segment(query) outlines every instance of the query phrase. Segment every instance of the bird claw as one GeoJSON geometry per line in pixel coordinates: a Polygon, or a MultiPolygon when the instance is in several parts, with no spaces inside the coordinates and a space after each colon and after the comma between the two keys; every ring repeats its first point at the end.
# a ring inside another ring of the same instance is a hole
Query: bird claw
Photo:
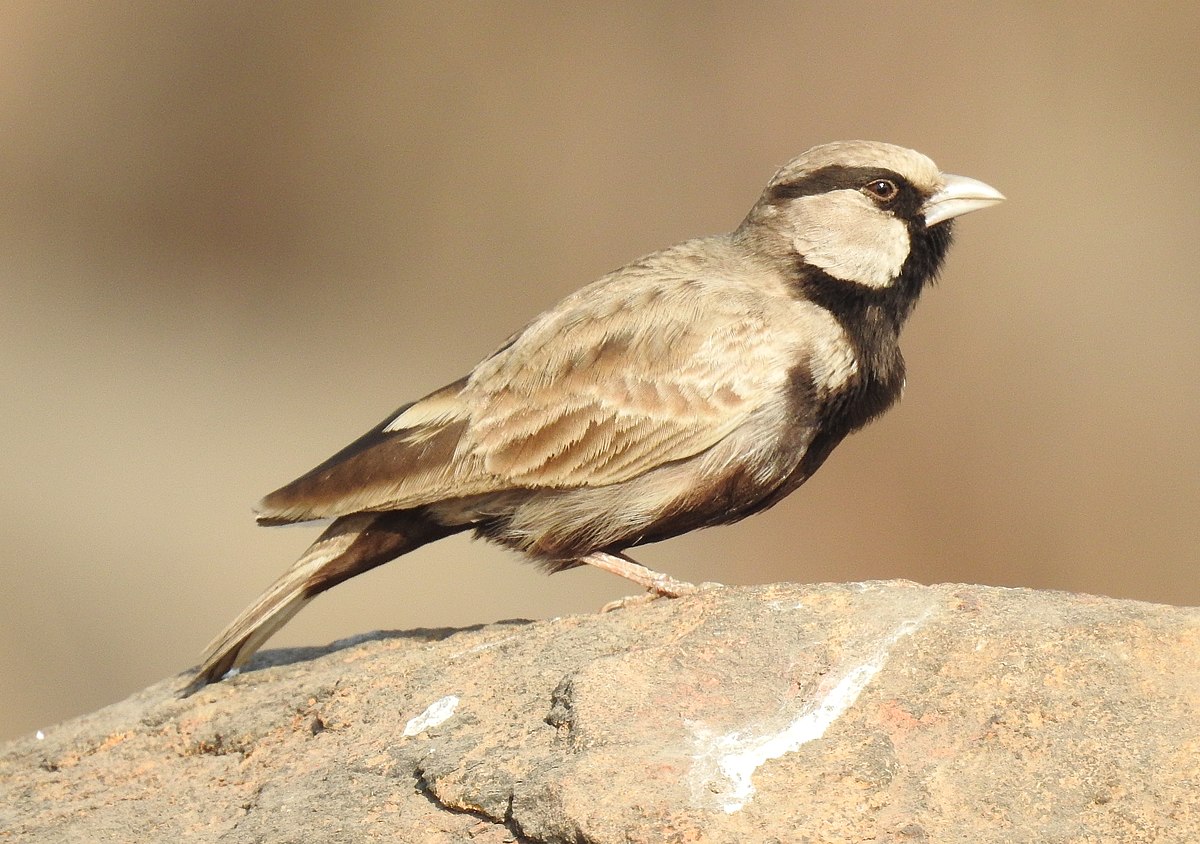
{"type": "Polygon", "coordinates": [[[695,591],[698,587],[694,584],[677,580],[662,574],[662,582],[657,582],[645,594],[627,596],[607,603],[600,608],[599,612],[603,614],[617,610],[629,608],[665,598],[677,598],[695,591]]]}

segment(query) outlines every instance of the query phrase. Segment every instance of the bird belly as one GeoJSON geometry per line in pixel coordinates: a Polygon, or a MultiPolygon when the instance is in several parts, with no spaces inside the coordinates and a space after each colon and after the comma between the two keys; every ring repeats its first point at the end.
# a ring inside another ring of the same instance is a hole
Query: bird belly
{"type": "Polygon", "coordinates": [[[699,528],[737,521],[777,501],[776,491],[793,477],[803,458],[812,433],[806,429],[779,430],[774,434],[760,426],[748,424],[701,454],[657,467],[634,478],[610,485],[561,489],[518,489],[429,506],[432,516],[445,523],[472,524],[478,536],[530,554],[554,571],[595,550],[615,551],[665,539],[699,528]]]}

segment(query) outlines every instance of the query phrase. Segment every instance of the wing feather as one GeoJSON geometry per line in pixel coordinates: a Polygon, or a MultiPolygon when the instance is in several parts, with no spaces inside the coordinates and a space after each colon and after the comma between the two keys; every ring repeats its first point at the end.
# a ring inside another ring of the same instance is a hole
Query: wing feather
{"type": "Polygon", "coordinates": [[[606,290],[606,300],[589,309],[585,298],[570,315],[549,314],[536,322],[499,358],[484,363],[470,378],[463,394],[471,409],[471,422],[459,450],[476,457],[482,470],[522,487],[556,487],[599,486],[618,483],[663,464],[694,456],[720,441],[775,395],[793,361],[795,337],[773,337],[757,296],[732,296],[729,291],[706,291],[682,277],[660,285],[652,297],[642,289],[606,290]]]}

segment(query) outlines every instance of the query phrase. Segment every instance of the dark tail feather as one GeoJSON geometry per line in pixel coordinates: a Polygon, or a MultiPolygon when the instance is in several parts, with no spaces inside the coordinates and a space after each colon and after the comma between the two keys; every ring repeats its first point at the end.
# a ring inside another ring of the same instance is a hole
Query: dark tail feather
{"type": "Polygon", "coordinates": [[[316,595],[350,578],[457,530],[438,525],[415,510],[383,513],[361,513],[338,518],[278,580],[208,645],[196,675],[180,694],[185,697],[220,679],[230,670],[241,666],[280,628],[316,595]]]}

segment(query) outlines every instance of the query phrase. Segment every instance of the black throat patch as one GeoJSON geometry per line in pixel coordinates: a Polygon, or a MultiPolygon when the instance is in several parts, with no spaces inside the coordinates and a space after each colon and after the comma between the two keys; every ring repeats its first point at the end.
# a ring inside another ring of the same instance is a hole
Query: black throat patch
{"type": "Polygon", "coordinates": [[[861,427],[882,413],[898,399],[904,383],[905,367],[899,344],[901,329],[925,286],[933,282],[949,248],[953,236],[950,221],[929,228],[920,219],[907,221],[910,237],[910,252],[898,276],[890,285],[879,289],[835,278],[797,256],[793,283],[797,296],[824,308],[835,318],[846,334],[859,365],[859,372],[831,400],[824,419],[825,426],[842,436],[861,427]]]}

